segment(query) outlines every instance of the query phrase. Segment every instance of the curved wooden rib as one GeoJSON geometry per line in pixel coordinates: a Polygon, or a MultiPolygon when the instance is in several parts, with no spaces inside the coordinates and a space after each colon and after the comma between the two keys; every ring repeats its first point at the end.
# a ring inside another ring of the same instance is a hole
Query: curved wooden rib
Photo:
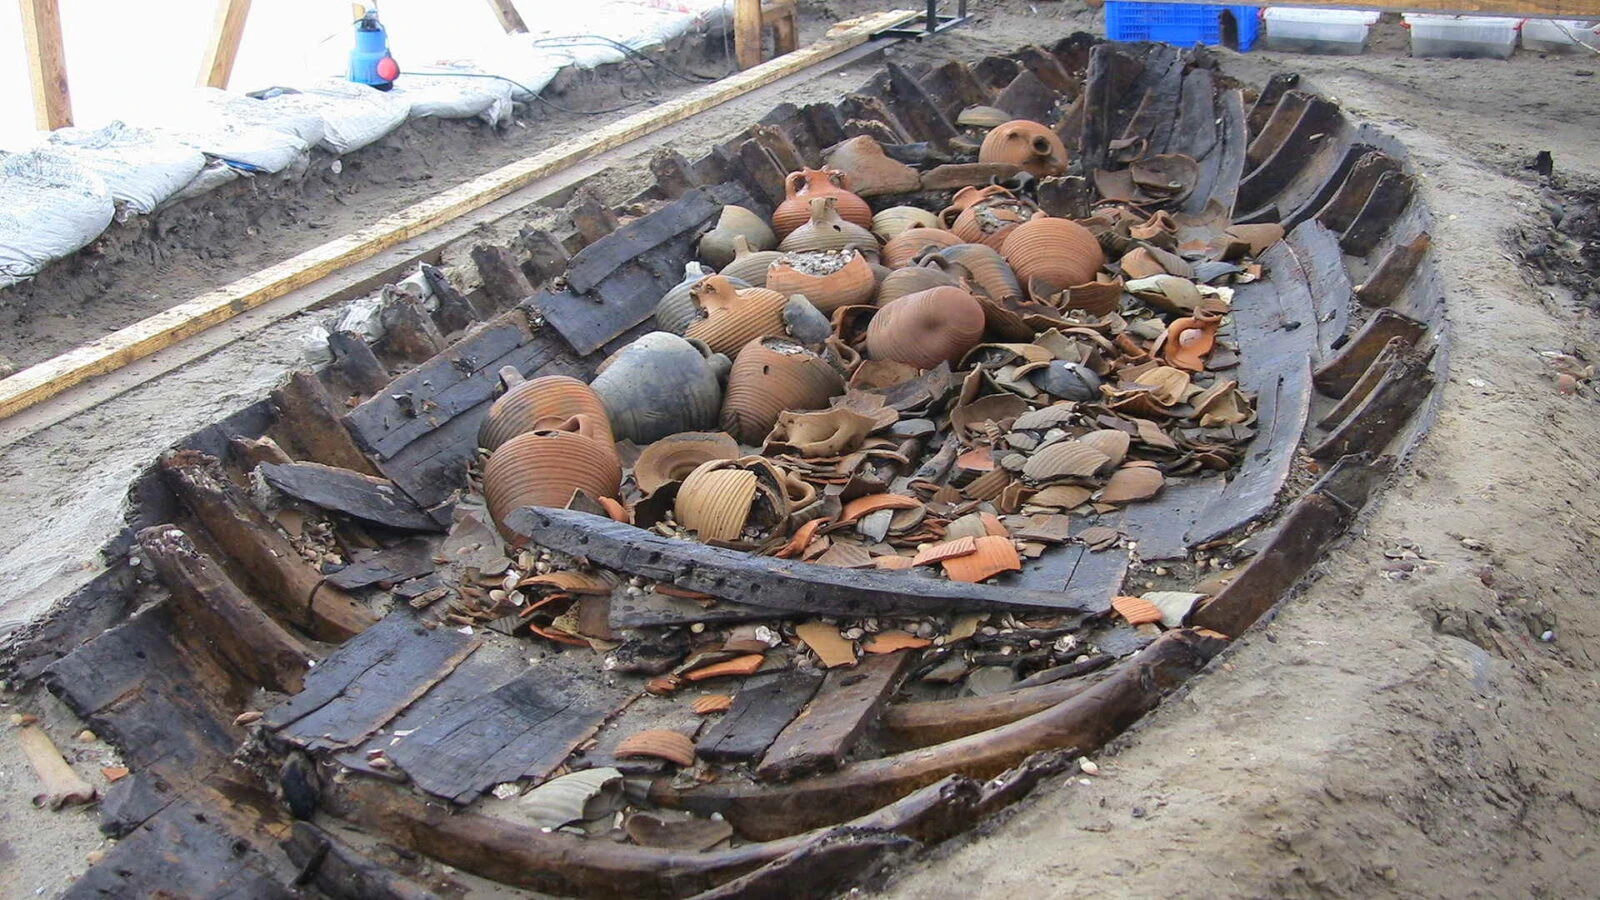
{"type": "Polygon", "coordinates": [[[954,699],[900,704],[885,710],[881,722],[894,744],[903,749],[922,747],[971,735],[1010,723],[1044,710],[1078,695],[1109,677],[1109,673],[1097,673],[1081,678],[1013,690],[985,697],[963,697],[954,699]]]}

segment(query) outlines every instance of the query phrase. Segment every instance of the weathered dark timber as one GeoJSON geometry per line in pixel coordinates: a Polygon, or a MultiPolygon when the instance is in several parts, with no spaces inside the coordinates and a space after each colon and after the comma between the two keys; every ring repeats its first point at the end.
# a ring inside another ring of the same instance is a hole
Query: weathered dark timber
{"type": "Polygon", "coordinates": [[[701,184],[688,160],[679,153],[667,147],[658,149],[652,156],[649,163],[650,170],[658,187],[668,199],[676,199],[701,184]]]}
{"type": "Polygon", "coordinates": [[[1038,203],[1049,215],[1068,218],[1086,218],[1090,213],[1094,192],[1092,184],[1083,176],[1048,177],[1037,184],[1038,203]]]}
{"type": "Polygon", "coordinates": [[[786,102],[776,105],[759,123],[777,129],[798,155],[801,165],[815,166],[820,164],[824,146],[818,143],[799,107],[793,103],[786,102]]]}
{"type": "Polygon", "coordinates": [[[60,896],[74,900],[111,897],[229,897],[291,900],[299,895],[285,884],[285,872],[276,869],[260,849],[215,823],[211,809],[188,803],[173,804],[117,844],[102,863],[92,867],[60,896]]]}
{"type": "Polygon", "coordinates": [[[101,799],[99,831],[109,837],[122,839],[178,799],[178,791],[155,771],[147,770],[134,772],[112,784],[101,799]]]}
{"type": "Polygon", "coordinates": [[[300,557],[293,546],[247,497],[242,489],[227,478],[216,458],[195,451],[181,451],[162,461],[165,480],[214,540],[243,570],[256,597],[280,618],[318,640],[341,642],[360,633],[377,620],[371,613],[337,586],[324,585],[322,575],[300,557]]]}
{"type": "Polygon", "coordinates": [[[370,736],[452,671],[480,645],[480,641],[449,629],[426,629],[406,611],[396,611],[341,647],[307,675],[304,690],[265,713],[260,723],[283,739],[308,750],[330,750],[354,745],[370,736]]]}
{"type": "Polygon", "coordinates": [[[1306,275],[1316,319],[1318,359],[1327,359],[1334,349],[1336,342],[1345,337],[1350,327],[1350,310],[1353,288],[1345,269],[1337,235],[1312,219],[1291,230],[1285,240],[1306,275]]]}
{"type": "Polygon", "coordinates": [[[1314,372],[1313,383],[1319,392],[1328,397],[1338,399],[1346,395],[1369,368],[1382,349],[1393,339],[1399,339],[1404,347],[1414,346],[1427,330],[1427,326],[1421,322],[1390,309],[1378,309],[1364,326],[1341,347],[1337,354],[1314,372]]]}
{"type": "Polygon", "coordinates": [[[775,737],[756,770],[758,777],[768,780],[785,780],[839,768],[900,683],[916,654],[906,651],[890,654],[864,657],[856,667],[830,669],[821,687],[807,708],[775,737]]]}
{"type": "Polygon", "coordinates": [[[1334,139],[1334,133],[1341,121],[1341,114],[1336,104],[1319,97],[1312,97],[1277,148],[1245,176],[1240,185],[1237,203],[1239,209],[1247,211],[1266,205],[1283,192],[1307,165],[1310,159],[1334,139]]]}
{"type": "Polygon", "coordinates": [[[1249,111],[1247,122],[1249,135],[1253,137],[1261,132],[1266,125],[1284,94],[1298,85],[1300,76],[1294,73],[1279,73],[1271,76],[1249,111]]]}
{"type": "Polygon", "coordinates": [[[1330,459],[1349,454],[1381,450],[1405,424],[1431,392],[1435,382],[1425,359],[1403,360],[1392,366],[1358,408],[1322,442],[1311,449],[1310,454],[1315,459],[1330,459]]]}
{"type": "Polygon", "coordinates": [[[755,130],[754,138],[786,172],[797,171],[806,166],[806,162],[798,146],[785,129],[775,125],[761,124],[755,130]]]}
{"type": "Polygon", "coordinates": [[[1274,605],[1323,554],[1329,544],[1340,535],[1382,477],[1382,470],[1372,465],[1371,457],[1353,456],[1340,460],[1307,494],[1302,496],[1277,524],[1265,544],[1237,576],[1215,596],[1204,602],[1192,615],[1193,624],[1237,638],[1274,605]]]}
{"type": "Polygon", "coordinates": [[[1024,67],[1065,100],[1070,102],[1076,98],[1081,86],[1080,81],[1067,71],[1058,58],[1045,48],[1035,45],[1030,45],[1019,49],[1012,54],[1024,67]]]}
{"type": "MultiPolygon", "coordinates": [[[[1199,519],[1203,512],[1215,504],[1227,486],[1227,479],[1220,475],[1199,477],[1169,478],[1162,490],[1158,502],[1132,504],[1124,512],[1120,526],[1130,541],[1137,541],[1139,558],[1144,561],[1154,561],[1185,558],[1188,554],[1187,534],[1199,519]]],[[[1119,551],[1109,550],[1102,553],[1115,553],[1119,551]]]]}
{"type": "Polygon", "coordinates": [[[1168,153],[1172,139],[1174,124],[1181,98],[1185,56],[1175,48],[1159,45],[1156,50],[1147,55],[1144,79],[1146,86],[1143,97],[1124,131],[1124,137],[1139,135],[1147,138],[1149,154],[1168,153]]]}
{"type": "Polygon", "coordinates": [[[386,549],[358,556],[351,564],[326,577],[327,583],[341,589],[350,590],[377,584],[390,585],[431,573],[435,570],[430,542],[420,539],[411,539],[386,549]]]}
{"type": "Polygon", "coordinates": [[[584,557],[601,566],[725,599],[790,612],[832,616],[915,614],[951,609],[1042,608],[1098,614],[1109,608],[1109,597],[1053,591],[1012,589],[1001,586],[952,582],[901,572],[851,571],[828,566],[757,556],[695,543],[671,540],[641,529],[575,511],[528,507],[508,515],[506,526],[529,542],[565,553],[584,557]]]}
{"type": "Polygon", "coordinates": [[[1290,231],[1316,216],[1338,192],[1368,148],[1356,141],[1356,130],[1340,123],[1331,141],[1324,142],[1296,177],[1264,208],[1272,211],[1277,221],[1290,231]]]}
{"type": "MultiPolygon", "coordinates": [[[[544,282],[565,272],[571,257],[563,244],[546,231],[525,227],[519,234],[517,243],[528,256],[522,268],[531,286],[535,289],[544,282]]],[[[489,315],[479,315],[484,319],[488,320],[489,315]]]]}
{"type": "Polygon", "coordinates": [[[862,93],[851,93],[838,103],[840,113],[846,121],[873,122],[878,123],[887,133],[888,140],[880,138],[880,143],[897,144],[913,142],[919,138],[914,135],[902,124],[894,113],[880,98],[862,93]]]}
{"type": "Polygon", "coordinates": [[[743,837],[766,841],[843,821],[953,774],[982,779],[995,776],[1040,750],[1073,749],[1084,754],[1097,749],[1159,703],[1163,696],[1200,669],[1225,642],[1221,635],[1195,629],[1179,629],[1167,632],[1093,688],[1041,712],[999,728],[916,751],[851,764],[834,773],[778,786],[718,784],[680,791],[658,780],[650,795],[660,804],[704,813],[721,812],[743,837]]]}
{"type": "Polygon", "coordinates": [[[107,568],[56,604],[46,613],[0,639],[0,671],[17,686],[31,684],[51,664],[125,619],[138,605],[134,589],[134,569],[123,563],[107,568]]]}
{"type": "Polygon", "coordinates": [[[1004,90],[1022,69],[1021,64],[1013,59],[1000,56],[988,56],[973,65],[974,72],[980,81],[995,91],[1004,90]]]}
{"type": "Polygon", "coordinates": [[[450,282],[442,268],[424,263],[419,266],[425,282],[438,306],[434,316],[438,329],[447,336],[466,329],[480,320],[489,318],[494,313],[489,305],[481,303],[477,305],[450,282]]]}
{"type": "Polygon", "coordinates": [[[771,609],[727,601],[719,601],[710,607],[686,598],[672,597],[649,590],[636,594],[629,593],[625,584],[612,593],[608,614],[608,622],[611,628],[620,629],[703,623],[731,623],[769,620],[773,615],[771,609]]]}
{"type": "Polygon", "coordinates": [[[515,306],[534,293],[534,289],[519,264],[513,251],[501,245],[481,244],[472,248],[471,255],[483,285],[483,291],[493,302],[497,308],[507,309],[515,306]]]}
{"type": "Polygon", "coordinates": [[[276,433],[289,445],[285,448],[299,458],[342,467],[365,473],[374,473],[373,465],[360,451],[340,421],[337,408],[315,375],[306,370],[296,370],[289,375],[285,383],[272,392],[271,401],[278,414],[276,433]]]}
{"type": "Polygon", "coordinates": [[[1386,307],[1392,305],[1402,296],[1431,245],[1431,237],[1424,232],[1407,242],[1395,245],[1385,255],[1368,279],[1356,289],[1356,298],[1364,306],[1370,308],[1386,307]]]}
{"type": "Polygon", "coordinates": [[[808,703],[823,681],[823,674],[815,670],[789,669],[749,677],[740,688],[731,707],[697,742],[696,755],[709,761],[721,763],[752,762],[759,758],[808,703]]]}
{"type": "Polygon", "coordinates": [[[1249,348],[1236,371],[1241,389],[1256,394],[1257,434],[1237,475],[1201,514],[1184,539],[1191,545],[1214,539],[1253,520],[1271,508],[1285,482],[1310,411],[1310,360],[1315,354],[1317,335],[1314,306],[1303,270],[1286,243],[1280,242],[1260,256],[1268,274],[1263,280],[1237,287],[1232,320],[1239,345],[1249,348]]]}
{"type": "Polygon", "coordinates": [[[898,119],[919,139],[929,141],[938,146],[945,146],[959,135],[957,128],[941,109],[933,96],[908,72],[898,64],[891,62],[885,66],[889,76],[890,91],[889,98],[898,119]]]}
{"type": "Polygon", "coordinates": [[[258,469],[271,486],[291,497],[374,524],[397,530],[426,532],[443,530],[442,526],[388,480],[364,475],[345,469],[312,463],[294,463],[285,465],[265,464],[258,469]]]}
{"type": "Polygon", "coordinates": [[[289,860],[300,868],[300,882],[315,885],[324,895],[337,900],[438,900],[439,895],[377,863],[336,837],[308,822],[293,823],[290,835],[281,844],[289,860]]]}
{"type": "Polygon", "coordinates": [[[971,185],[983,186],[1013,177],[1022,170],[1020,166],[1008,163],[961,163],[940,165],[922,173],[920,177],[921,190],[949,190],[971,185]]]}
{"type": "Polygon", "coordinates": [[[951,60],[930,71],[920,79],[922,86],[939,102],[941,110],[952,123],[966,107],[978,105],[992,105],[995,94],[978,79],[971,67],[959,60],[951,60]]]}
{"type": "Polygon", "coordinates": [[[884,714],[881,725],[892,744],[901,750],[928,746],[987,731],[1048,709],[1085,691],[1107,676],[1100,674],[1088,678],[1060,679],[1040,685],[1018,688],[984,697],[963,697],[945,700],[904,703],[889,707],[884,714]]]}
{"type": "Polygon", "coordinates": [[[695,895],[691,900],[786,900],[798,896],[820,897],[835,895],[868,876],[869,871],[884,864],[891,855],[911,853],[918,845],[912,838],[890,832],[841,828],[750,873],[718,887],[695,895]]]}
{"type": "Polygon", "coordinates": [[[199,552],[185,533],[170,524],[143,529],[137,537],[141,553],[171,592],[176,604],[215,651],[247,683],[285,692],[298,692],[314,657],[301,642],[284,630],[239,590],[215,562],[199,552]]]}
{"type": "Polygon", "coordinates": [[[1341,239],[1341,246],[1345,253],[1354,256],[1364,256],[1372,252],[1400,215],[1410,199],[1414,184],[1413,177],[1402,172],[1388,172],[1380,176],[1369,197],[1341,239]]]}
{"type": "Polygon", "coordinates": [[[1217,87],[1213,70],[1206,68],[1192,68],[1183,73],[1175,122],[1169,145],[1169,152],[1181,153],[1203,162],[1220,141],[1214,108],[1217,87]]]}
{"type": "Polygon", "coordinates": [[[1102,653],[1094,656],[1088,656],[1077,661],[1041,670],[1026,678],[1020,680],[1013,685],[1010,690],[1016,690],[1059,682],[1066,679],[1077,678],[1100,670],[1116,661],[1116,657],[1109,654],[1102,653]]]}
{"type": "Polygon", "coordinates": [[[379,314],[383,333],[375,348],[388,358],[407,364],[417,364],[425,361],[444,349],[447,345],[445,338],[419,298],[409,293],[397,291],[386,291],[387,297],[379,314]]]}
{"type": "Polygon", "coordinates": [[[1057,104],[1061,98],[1046,85],[1031,70],[1023,69],[1016,75],[995,100],[995,106],[1018,118],[1037,122],[1048,126],[1054,124],[1057,104]]]}
{"type": "Polygon", "coordinates": [[[846,139],[843,119],[838,108],[831,104],[823,103],[812,103],[801,108],[800,113],[814,140],[824,150],[846,139]]]}
{"type": "Polygon", "coordinates": [[[1251,131],[1250,142],[1246,152],[1247,171],[1255,169],[1272,156],[1281,147],[1312,100],[1312,94],[1292,89],[1281,95],[1261,129],[1251,131]]]}
{"type": "Polygon", "coordinates": [[[586,185],[578,190],[574,203],[569,206],[568,211],[578,235],[586,245],[591,245],[603,239],[618,229],[620,222],[618,216],[611,208],[586,185]]]}
{"type": "Polygon", "coordinates": [[[1381,151],[1371,150],[1360,157],[1337,192],[1317,214],[1317,219],[1331,231],[1342,233],[1348,229],[1365,204],[1383,175],[1400,170],[1399,162],[1381,151]]]}
{"type": "Polygon", "coordinates": [[[1390,339],[1378,353],[1349,390],[1316,424],[1325,431],[1333,429],[1346,420],[1368,397],[1395,363],[1403,357],[1411,345],[1399,337],[1390,339]]]}
{"type": "MultiPolygon", "coordinates": [[[[995,581],[1001,586],[1043,592],[1064,591],[1084,598],[1099,597],[1106,605],[1118,593],[1126,573],[1129,558],[1125,551],[1115,549],[1092,554],[1081,544],[1056,548],[1033,559],[1024,558],[1022,571],[999,576],[995,581]]],[[[1119,527],[1126,512],[1118,511],[1097,518],[1093,524],[1115,528],[1119,527]]],[[[1072,532],[1079,533],[1090,524],[1086,520],[1076,524],[1072,532]]]]}
{"type": "Polygon", "coordinates": [[[328,344],[334,360],[323,372],[323,378],[330,383],[328,388],[332,391],[337,384],[346,395],[369,396],[384,389],[392,378],[387,369],[378,359],[362,334],[348,331],[337,331],[329,335],[328,344]]]}

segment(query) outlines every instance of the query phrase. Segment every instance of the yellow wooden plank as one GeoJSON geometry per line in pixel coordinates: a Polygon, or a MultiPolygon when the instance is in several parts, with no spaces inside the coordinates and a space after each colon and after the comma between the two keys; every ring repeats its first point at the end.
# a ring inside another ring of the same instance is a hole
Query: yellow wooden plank
{"type": "Polygon", "coordinates": [[[251,0],[217,0],[217,10],[214,18],[211,38],[207,46],[198,81],[198,85],[225,89],[228,85],[241,42],[243,32],[251,5],[251,0]]]}
{"type": "Polygon", "coordinates": [[[7,417],[88,379],[115,370],[191,336],[497,200],[538,179],[677,122],[866,42],[872,34],[903,23],[919,13],[898,9],[840,23],[816,44],[695,90],[645,112],[629,116],[588,135],[562,143],[454,187],[420,203],[263,270],[0,380],[0,418],[7,417]]]}
{"type": "Polygon", "coordinates": [[[742,69],[749,69],[762,63],[763,52],[763,31],[761,13],[761,0],[734,0],[734,42],[736,63],[742,69]]]}
{"type": "Polygon", "coordinates": [[[24,41],[37,127],[42,130],[52,130],[73,124],[58,0],[19,0],[22,17],[24,41]]]}

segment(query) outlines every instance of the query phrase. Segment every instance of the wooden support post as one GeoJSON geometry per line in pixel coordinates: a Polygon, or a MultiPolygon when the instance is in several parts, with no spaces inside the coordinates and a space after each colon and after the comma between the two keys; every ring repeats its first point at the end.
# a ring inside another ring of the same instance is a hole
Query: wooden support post
{"type": "Polygon", "coordinates": [[[252,0],[217,0],[217,8],[214,20],[211,39],[207,46],[198,81],[199,86],[223,89],[227,88],[238,52],[252,0]]]}
{"type": "Polygon", "coordinates": [[[754,67],[762,62],[762,44],[763,34],[761,14],[761,0],[735,0],[734,25],[735,59],[740,70],[754,67]]]}
{"type": "Polygon", "coordinates": [[[489,0],[489,4],[498,22],[507,33],[527,33],[529,29],[511,0],[489,0]]]}
{"type": "Polygon", "coordinates": [[[356,445],[340,419],[338,410],[315,375],[307,370],[297,370],[290,375],[286,382],[272,393],[272,402],[277,410],[283,433],[280,440],[288,440],[290,451],[301,458],[371,474],[377,472],[356,445]]]}
{"type": "Polygon", "coordinates": [[[19,0],[22,14],[23,34],[33,98],[36,127],[42,130],[52,130],[73,124],[58,0],[19,0]]]}

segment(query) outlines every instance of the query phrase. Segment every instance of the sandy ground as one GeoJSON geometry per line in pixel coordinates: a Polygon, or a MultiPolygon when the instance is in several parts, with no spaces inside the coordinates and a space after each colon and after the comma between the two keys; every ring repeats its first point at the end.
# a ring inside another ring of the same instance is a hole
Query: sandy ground
{"type": "MultiPolygon", "coordinates": [[[[1257,84],[1281,68],[1298,71],[1356,116],[1391,130],[1411,149],[1433,211],[1455,338],[1450,377],[1437,426],[1356,532],[1326,558],[1308,589],[1099,759],[1100,775],[1066,779],[1041,791],[1002,821],[898,870],[883,891],[901,897],[1039,896],[1591,896],[1597,873],[1596,663],[1586,648],[1600,634],[1590,542],[1600,534],[1593,498],[1600,428],[1590,391],[1561,395],[1540,350],[1594,353],[1597,330],[1589,312],[1560,288],[1534,284],[1520,266],[1517,233],[1540,235],[1549,221],[1527,161],[1541,148],[1553,152],[1559,184],[1573,191],[1600,187],[1600,105],[1594,56],[1517,57],[1508,62],[1409,59],[1392,27],[1363,58],[1333,58],[1257,53],[1227,57],[1227,70],[1257,84]],[[1404,541],[1432,562],[1403,578],[1384,566],[1404,541]]],[[[0,451],[0,612],[0,629],[36,613],[95,566],[92,552],[118,527],[124,485],[161,446],[264,393],[296,356],[291,340],[306,323],[291,319],[161,381],[0,451]]],[[[0,722],[0,896],[56,894],[99,842],[90,814],[33,811],[11,729],[0,722]]],[[[1094,26],[1097,15],[1073,3],[982,10],[974,26],[896,53],[927,59],[976,56],[1094,26]]],[[[683,140],[690,156],[752,112],[734,106],[683,140]]],[[[58,741],[70,742],[74,726],[46,715],[58,741]]],[[[871,7],[828,3],[822,11],[841,18],[871,7]]],[[[814,90],[842,91],[860,80],[847,75],[814,90]]]]}

